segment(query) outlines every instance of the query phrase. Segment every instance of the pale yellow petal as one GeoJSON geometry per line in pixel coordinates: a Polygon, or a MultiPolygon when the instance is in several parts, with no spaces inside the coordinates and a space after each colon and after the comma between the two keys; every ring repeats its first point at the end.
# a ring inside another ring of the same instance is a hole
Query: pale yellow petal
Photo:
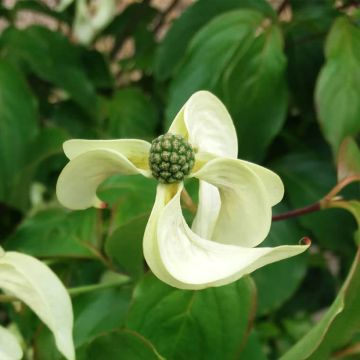
{"type": "Polygon", "coordinates": [[[66,156],[71,160],[76,157],[86,152],[93,150],[111,150],[117,152],[129,160],[133,165],[141,170],[148,171],[149,169],[148,158],[151,144],[143,140],[135,139],[104,140],[89,140],[73,139],[67,141],[62,145],[66,156]]]}
{"type": "Polygon", "coordinates": [[[192,146],[199,152],[208,152],[219,156],[236,158],[238,149],[236,131],[230,115],[223,103],[214,95],[207,91],[198,91],[191,96],[175,118],[168,132],[180,133],[184,136],[184,129],[187,132],[186,137],[192,146]]]}
{"type": "Polygon", "coordinates": [[[138,168],[125,157],[118,152],[111,150],[103,150],[93,150],[85,152],[73,158],[65,167],[62,171],[58,179],[56,190],[57,196],[61,204],[71,209],[85,209],[92,206],[97,207],[103,207],[103,202],[97,197],[96,192],[99,185],[107,178],[114,174],[131,175],[140,174],[145,175],[147,172],[138,168]]]}
{"type": "Polygon", "coordinates": [[[75,359],[75,353],[72,335],[73,323],[73,315],[71,301],[69,296],[64,286],[54,273],[44,264],[38,260],[30,256],[15,252],[7,252],[0,259],[0,288],[13,295],[18,298],[30,307],[49,328],[52,332],[55,338],[56,345],[60,352],[69,360],[75,359]]]}
{"type": "Polygon", "coordinates": [[[271,207],[264,184],[254,171],[253,171],[240,160],[234,159],[217,158],[208,162],[197,172],[191,175],[216,186],[219,189],[221,201],[221,206],[214,230],[211,239],[217,242],[242,246],[247,247],[254,247],[263,241],[269,232],[271,224],[271,207]]]}
{"type": "Polygon", "coordinates": [[[207,287],[224,285],[240,278],[246,274],[250,273],[263,266],[301,253],[307,249],[309,245],[281,246],[273,248],[249,248],[219,243],[202,238],[194,233],[186,223],[182,215],[180,203],[180,188],[178,193],[165,205],[158,220],[158,226],[157,239],[153,238],[153,242],[158,242],[159,260],[163,265],[162,273],[168,274],[162,280],[172,286],[187,289],[199,289],[207,287]]]}
{"type": "Polygon", "coordinates": [[[219,191],[216,186],[210,184],[204,181],[200,180],[199,187],[199,200],[196,214],[194,220],[192,224],[192,230],[197,234],[202,237],[210,239],[212,236],[214,230],[221,206],[221,203],[219,191]]]}
{"type": "Polygon", "coordinates": [[[264,167],[244,160],[240,160],[244,165],[248,166],[251,170],[255,172],[263,183],[265,187],[271,206],[275,205],[281,201],[284,195],[284,187],[283,183],[281,179],[277,174],[270,170],[264,167]]]}
{"type": "Polygon", "coordinates": [[[19,343],[16,337],[6,328],[0,325],[0,359],[3,360],[21,360],[23,356],[23,352],[19,343]]]}
{"type": "Polygon", "coordinates": [[[158,221],[163,209],[166,205],[176,193],[178,189],[182,189],[183,188],[182,184],[176,185],[177,184],[170,185],[158,184],[155,202],[144,233],[143,246],[144,256],[147,263],[152,272],[162,281],[178,288],[186,288],[185,284],[178,281],[170,275],[164,266],[159,252],[159,248],[157,239],[158,225],[158,221]]]}

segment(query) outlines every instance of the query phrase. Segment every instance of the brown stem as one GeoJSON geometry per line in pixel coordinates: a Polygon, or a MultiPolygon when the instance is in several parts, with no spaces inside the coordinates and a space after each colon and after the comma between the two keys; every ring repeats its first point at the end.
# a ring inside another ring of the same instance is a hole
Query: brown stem
{"type": "Polygon", "coordinates": [[[278,17],[281,13],[282,13],[289,4],[289,1],[288,0],[284,0],[280,5],[277,10],[278,17]]]}
{"type": "Polygon", "coordinates": [[[179,2],[179,0],[173,0],[170,4],[164,11],[160,16],[157,21],[155,25],[154,24],[153,32],[156,34],[160,29],[163,25],[165,21],[168,14],[176,7],[179,2]]]}
{"type": "Polygon", "coordinates": [[[184,188],[181,193],[181,197],[183,204],[191,213],[196,214],[197,208],[197,206],[196,206],[188,192],[187,192],[185,188],[184,188]]]}
{"type": "Polygon", "coordinates": [[[356,181],[360,181],[360,175],[353,175],[345,178],[338,183],[324,198],[324,199],[328,201],[335,197],[342,189],[351,183],[356,181]]]}
{"type": "Polygon", "coordinates": [[[314,212],[321,210],[321,203],[320,201],[310,205],[297,209],[287,212],[281,214],[275,215],[272,217],[272,221],[278,221],[283,220],[294,217],[300,216],[314,212]]]}
{"type": "Polygon", "coordinates": [[[340,10],[344,10],[348,8],[349,7],[356,7],[356,8],[360,6],[360,4],[358,0],[353,0],[355,1],[350,1],[350,2],[346,4],[346,3],[341,5],[337,7],[336,8],[336,9],[342,11],[340,10]]]}

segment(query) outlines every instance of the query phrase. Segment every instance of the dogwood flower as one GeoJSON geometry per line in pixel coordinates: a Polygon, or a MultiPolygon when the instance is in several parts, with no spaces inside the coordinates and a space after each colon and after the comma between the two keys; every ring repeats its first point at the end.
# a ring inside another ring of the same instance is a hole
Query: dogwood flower
{"type": "MultiPolygon", "coordinates": [[[[84,45],[89,45],[96,35],[108,25],[116,15],[116,0],[94,0],[90,2],[86,0],[76,0],[75,16],[73,26],[73,32],[77,40],[84,45]]],[[[73,0],[63,0],[55,7],[59,11],[63,11],[75,1],[73,0]]]]}
{"type": "MultiPolygon", "coordinates": [[[[54,335],[56,345],[59,350],[67,360],[75,360],[75,353],[72,335],[73,321],[73,315],[71,301],[69,296],[64,286],[54,273],[42,262],[31,256],[16,252],[5,252],[0,246],[0,288],[9,294],[19,299],[29,306],[48,327],[54,335]]],[[[14,360],[22,358],[22,351],[15,336],[5,328],[0,327],[0,359],[4,359],[14,360]]]]}
{"type": "Polygon", "coordinates": [[[131,175],[139,174],[159,180],[155,202],[145,230],[143,244],[144,256],[150,268],[159,279],[172,286],[184,289],[197,289],[228,284],[265,265],[302,253],[310,245],[301,245],[270,247],[257,247],[265,238],[269,232],[271,224],[271,208],[282,199],[284,191],[281,179],[274,172],[255,164],[237,159],[237,136],[231,117],[219,99],[207,91],[199,91],[191,96],[177,115],[167,133],[154,140],[151,144],[145,141],[128,139],[116,140],[70,140],[64,143],[64,151],[70,161],[60,174],[57,185],[57,195],[60,202],[69,209],[84,209],[92,206],[100,208],[105,205],[96,195],[97,187],[108,177],[115,174],[131,175]],[[199,179],[199,201],[196,215],[191,227],[185,222],[180,203],[180,197],[184,186],[183,177],[194,177],[199,179]]]}

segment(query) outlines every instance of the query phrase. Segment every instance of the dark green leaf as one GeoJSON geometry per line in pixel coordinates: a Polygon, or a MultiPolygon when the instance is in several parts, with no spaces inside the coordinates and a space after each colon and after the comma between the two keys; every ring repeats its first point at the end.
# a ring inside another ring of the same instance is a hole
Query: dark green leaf
{"type": "Polygon", "coordinates": [[[215,88],[219,80],[240,47],[247,45],[253,33],[263,20],[262,14],[249,10],[240,10],[226,13],[217,17],[199,31],[192,41],[188,49],[187,54],[171,86],[170,101],[167,110],[167,123],[170,124],[173,118],[191,94],[197,90],[206,88],[211,90],[215,88]]]}
{"type": "Polygon", "coordinates": [[[83,109],[91,118],[96,118],[98,114],[98,101],[93,87],[82,67],[80,49],[71,44],[67,38],[59,33],[51,31],[44,27],[37,26],[34,26],[21,30],[10,28],[4,33],[1,44],[2,49],[10,60],[20,64],[24,64],[28,67],[40,78],[51,83],[67,92],[83,109]]]}
{"type": "Polygon", "coordinates": [[[0,200],[18,208],[23,208],[28,201],[28,178],[25,179],[22,171],[27,163],[30,145],[37,135],[38,131],[36,107],[35,100],[21,74],[6,62],[2,60],[0,63],[0,156],[1,167],[0,188],[0,200]],[[22,181],[26,181],[26,185],[19,187],[22,181]],[[17,197],[21,197],[21,203],[16,201],[17,197]]]}
{"type": "MultiPolygon", "coordinates": [[[[258,291],[258,315],[262,315],[270,313],[278,308],[295,293],[305,275],[307,262],[306,255],[304,254],[282,261],[269,265],[256,271],[253,275],[258,291]]],[[[284,245],[297,244],[304,235],[301,228],[294,222],[290,220],[286,221],[273,222],[270,233],[262,245],[271,247],[284,245]]],[[[281,211],[285,211],[283,206],[281,211]]]]}
{"type": "Polygon", "coordinates": [[[286,65],[286,61],[283,51],[283,41],[280,29],[274,25],[263,28],[258,28],[258,31],[264,31],[260,35],[252,39],[248,46],[240,47],[225,72],[220,86],[222,97],[234,120],[238,136],[239,148],[239,156],[243,158],[258,159],[262,158],[266,149],[281,129],[286,117],[287,107],[287,87],[284,74],[286,65]]]}
{"type": "MultiPolygon", "coordinates": [[[[273,164],[274,169],[281,177],[285,184],[286,194],[293,208],[303,207],[318,201],[326,195],[336,183],[336,175],[330,160],[321,155],[308,151],[310,152],[294,153],[285,157],[273,164]]],[[[352,234],[355,229],[355,225],[352,218],[347,214],[336,209],[325,210],[299,217],[299,221],[309,233],[303,234],[311,237],[314,243],[318,243],[325,248],[330,249],[342,254],[352,255],[353,251],[353,245],[352,234]]]]}
{"type": "Polygon", "coordinates": [[[109,124],[108,133],[110,137],[117,138],[141,138],[148,139],[152,137],[158,124],[158,115],[157,110],[149,97],[144,94],[139,88],[128,88],[126,89],[117,91],[111,100],[109,106],[109,124]]]}
{"type": "Polygon", "coordinates": [[[160,80],[166,79],[172,75],[176,67],[180,62],[187,47],[192,37],[205,25],[213,18],[223,13],[234,9],[245,8],[250,8],[261,11],[267,14],[273,15],[273,10],[266,1],[236,0],[201,0],[196,2],[185,11],[181,15],[174,23],[166,35],[160,46],[156,56],[155,69],[155,75],[160,80]]]}
{"type": "Polygon", "coordinates": [[[63,256],[86,257],[92,257],[91,251],[86,247],[85,243],[94,244],[95,231],[96,209],[91,209],[82,211],[72,212],[62,209],[43,210],[29,218],[25,219],[13,235],[7,241],[7,249],[20,251],[31,255],[43,257],[59,257],[63,256]]]}
{"type": "Polygon", "coordinates": [[[144,264],[142,244],[145,228],[150,214],[146,213],[145,215],[141,215],[132,219],[126,223],[120,225],[108,239],[107,238],[105,249],[107,255],[127,273],[136,278],[140,277],[143,273],[144,269],[144,264]]]}
{"type": "Polygon", "coordinates": [[[328,37],[326,45],[326,63],[321,72],[317,83],[316,92],[316,101],[318,109],[318,113],[322,131],[325,137],[332,147],[334,154],[337,154],[338,149],[343,139],[347,136],[356,136],[360,131],[360,103],[358,100],[360,97],[360,28],[354,24],[353,25],[347,17],[339,17],[335,22],[328,37]]]}
{"type": "Polygon", "coordinates": [[[128,307],[130,303],[130,290],[121,288],[122,289],[111,289],[101,290],[97,292],[90,293],[77,296],[73,299],[73,304],[75,320],[74,321],[74,337],[75,347],[79,347],[91,341],[102,333],[114,330],[120,328],[123,324],[128,307]]]}
{"type": "Polygon", "coordinates": [[[110,65],[108,61],[103,54],[95,50],[88,50],[83,53],[82,57],[82,61],[87,75],[91,81],[97,88],[102,89],[111,89],[114,85],[114,79],[111,73],[110,69],[110,65]]]}
{"type": "Polygon", "coordinates": [[[164,360],[157,352],[153,345],[146,339],[139,334],[133,331],[125,329],[125,330],[114,331],[103,334],[99,336],[90,343],[82,347],[79,351],[78,360],[87,360],[89,359],[94,360],[114,359],[129,360],[164,360]]]}
{"type": "Polygon", "coordinates": [[[359,310],[360,306],[360,299],[359,295],[360,289],[360,251],[358,251],[352,267],[344,284],[337,297],[329,309],[322,318],[320,322],[315,325],[307,335],[303,338],[288,352],[280,360],[292,360],[313,359],[315,360],[330,359],[333,352],[338,350],[350,340],[353,335],[360,330],[360,314],[359,310]]]}
{"type": "Polygon", "coordinates": [[[262,348],[262,346],[260,340],[257,335],[253,330],[250,334],[247,342],[244,349],[241,353],[239,359],[250,360],[265,360],[267,359],[262,348]]]}
{"type": "Polygon", "coordinates": [[[321,6],[326,7],[324,6],[331,8],[333,5],[334,1],[332,0],[315,0],[317,1],[309,0],[290,0],[289,2],[291,6],[291,8],[295,11],[300,10],[304,8],[308,8],[313,9],[314,7],[321,6]]]}
{"type": "MultiPolygon", "coordinates": [[[[302,8],[295,12],[293,21],[288,24],[285,29],[286,43],[285,48],[288,60],[288,68],[287,70],[290,90],[292,95],[291,100],[295,114],[299,114],[302,119],[306,118],[309,122],[313,122],[315,118],[314,93],[316,81],[320,70],[324,62],[323,48],[326,36],[337,13],[332,7],[326,8],[318,4],[318,6],[312,1],[315,6],[302,8]]],[[[304,1],[300,0],[302,4],[304,1]]]]}
{"type": "Polygon", "coordinates": [[[169,359],[208,359],[234,359],[240,351],[247,337],[249,324],[254,314],[254,288],[251,279],[247,277],[230,285],[198,291],[184,291],[167,286],[152,276],[146,276],[135,290],[134,301],[128,315],[127,326],[143,335],[151,341],[162,355],[169,359]]]}
{"type": "Polygon", "coordinates": [[[283,51],[282,37],[278,27],[268,23],[260,13],[249,10],[240,10],[226,13],[217,17],[202,29],[193,39],[186,57],[171,87],[169,105],[167,109],[167,121],[169,125],[173,117],[193,92],[202,89],[207,89],[217,93],[227,106],[234,120],[239,140],[239,153],[242,158],[259,158],[264,155],[264,151],[279,131],[285,119],[287,103],[287,97],[284,73],[286,63],[283,51]]]}
{"type": "Polygon", "coordinates": [[[97,130],[93,124],[89,124],[89,119],[85,112],[78,105],[72,101],[64,101],[56,104],[51,108],[50,121],[56,125],[57,127],[61,127],[69,133],[70,137],[77,138],[97,138],[97,130]]]}
{"type": "Polygon", "coordinates": [[[117,226],[125,223],[134,218],[145,214],[149,214],[155,201],[156,187],[157,183],[155,180],[151,180],[141,175],[130,176],[113,176],[102,184],[99,190],[100,197],[112,208],[112,214],[111,231],[115,230],[117,226]]]}

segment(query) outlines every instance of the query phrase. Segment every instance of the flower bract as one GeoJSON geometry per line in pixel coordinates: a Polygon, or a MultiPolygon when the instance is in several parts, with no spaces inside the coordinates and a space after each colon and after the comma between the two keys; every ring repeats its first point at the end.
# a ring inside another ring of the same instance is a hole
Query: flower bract
{"type": "Polygon", "coordinates": [[[287,245],[275,247],[257,247],[268,235],[271,225],[272,207],[282,199],[284,192],[283,183],[277,174],[263,167],[237,158],[238,145],[235,127],[227,110],[218,98],[206,91],[199,91],[191,96],[176,116],[166,135],[170,143],[162,141],[154,152],[150,143],[142,140],[123,139],[117,140],[70,140],[64,143],[64,151],[69,160],[59,177],[57,185],[57,195],[60,202],[69,209],[84,209],[92,206],[101,208],[103,203],[96,194],[97,187],[108,177],[115,174],[131,175],[140,174],[150,178],[154,176],[159,180],[155,202],[145,230],[143,245],[145,259],[153,272],[158,278],[172,286],[184,289],[197,289],[228,284],[265,265],[302,253],[310,245],[287,245]],[[196,215],[190,227],[184,219],[179,199],[185,186],[182,180],[185,176],[199,179],[199,200],[196,215]],[[194,161],[188,172],[176,180],[176,169],[170,173],[171,159],[179,155],[172,142],[177,138],[186,141],[194,152],[194,161]]]}
{"type": "MultiPolygon", "coordinates": [[[[72,335],[73,323],[73,315],[71,301],[69,295],[61,282],[53,272],[42,262],[31,256],[12,251],[6,252],[0,246],[0,288],[6,292],[22,301],[31,308],[53,333],[57,347],[67,360],[75,360],[75,353],[72,335]]],[[[0,359],[22,359],[22,354],[21,348],[17,343],[16,338],[6,329],[0,327],[0,359]],[[6,342],[6,347],[2,344],[2,340],[6,342]],[[7,357],[2,357],[2,350],[7,357]]]]}

